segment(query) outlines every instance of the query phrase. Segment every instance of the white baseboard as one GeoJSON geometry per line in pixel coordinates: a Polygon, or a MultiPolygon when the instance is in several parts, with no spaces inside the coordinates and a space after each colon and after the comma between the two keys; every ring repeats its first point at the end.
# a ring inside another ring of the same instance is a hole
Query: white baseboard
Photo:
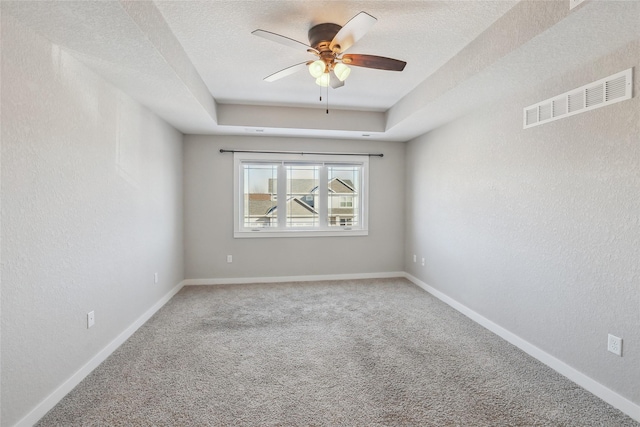
{"type": "Polygon", "coordinates": [[[76,372],[59,387],[41,402],[28,414],[17,423],[16,422],[15,427],[31,427],[37,422],[77,385],[110,355],[122,344],[175,295],[185,285],[183,280],[143,314],[138,318],[112,341],[76,372]]]}
{"type": "Polygon", "coordinates": [[[207,279],[186,279],[182,282],[187,286],[192,285],[212,285],[235,284],[269,283],[284,282],[322,281],[325,280],[345,280],[364,279],[383,278],[406,277],[406,273],[402,272],[381,272],[379,273],[341,274],[327,275],[286,276],[274,277],[255,277],[233,278],[225,278],[217,279],[213,278],[207,279]]]}
{"type": "Polygon", "coordinates": [[[405,272],[404,277],[434,296],[479,324],[522,350],[533,357],[593,394],[626,414],[635,420],[640,422],[640,406],[620,395],[558,359],[474,311],[450,297],[409,274],[405,272]]]}

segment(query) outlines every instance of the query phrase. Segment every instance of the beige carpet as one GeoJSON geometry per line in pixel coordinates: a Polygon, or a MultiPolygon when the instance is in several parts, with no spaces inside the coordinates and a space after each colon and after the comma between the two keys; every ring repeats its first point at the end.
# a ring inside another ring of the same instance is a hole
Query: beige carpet
{"type": "Polygon", "coordinates": [[[354,281],[186,287],[40,421],[39,426],[357,426],[639,426],[636,422],[402,278],[354,281]]]}

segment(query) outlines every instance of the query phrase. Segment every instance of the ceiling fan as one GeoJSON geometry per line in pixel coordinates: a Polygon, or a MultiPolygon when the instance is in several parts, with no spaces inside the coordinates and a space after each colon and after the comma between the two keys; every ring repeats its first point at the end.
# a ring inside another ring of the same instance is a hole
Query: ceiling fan
{"type": "Polygon", "coordinates": [[[259,29],[255,30],[251,34],[300,50],[304,48],[307,52],[317,56],[317,60],[310,60],[293,65],[268,76],[264,78],[265,81],[272,82],[290,75],[308,66],[309,73],[315,78],[318,85],[325,87],[340,88],[352,70],[348,66],[355,66],[383,70],[402,71],[407,63],[396,59],[372,55],[356,54],[344,54],[348,49],[364,35],[377,22],[376,18],[365,12],[361,12],[356,15],[343,26],[332,23],[324,23],[313,26],[308,32],[309,45],[282,35],[259,29]]]}

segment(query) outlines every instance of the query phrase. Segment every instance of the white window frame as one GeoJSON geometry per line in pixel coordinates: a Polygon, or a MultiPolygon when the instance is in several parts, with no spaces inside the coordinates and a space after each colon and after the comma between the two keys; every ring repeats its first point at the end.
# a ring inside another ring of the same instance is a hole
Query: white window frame
{"type": "Polygon", "coordinates": [[[234,238],[296,237],[345,236],[368,236],[368,212],[369,156],[309,155],[297,154],[245,153],[234,153],[234,238]],[[319,227],[303,227],[287,228],[284,221],[279,219],[279,227],[267,228],[244,227],[244,174],[243,165],[247,163],[279,163],[278,172],[278,214],[284,218],[287,198],[279,196],[286,193],[286,164],[307,164],[320,166],[319,190],[319,227]],[[358,225],[340,226],[328,226],[328,166],[356,165],[361,166],[361,179],[358,199],[360,203],[358,207],[359,217],[358,225]]]}

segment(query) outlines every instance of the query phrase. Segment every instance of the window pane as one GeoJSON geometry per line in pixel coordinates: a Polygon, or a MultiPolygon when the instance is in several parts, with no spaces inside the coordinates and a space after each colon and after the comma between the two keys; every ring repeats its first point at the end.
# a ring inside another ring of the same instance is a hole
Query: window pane
{"type": "Polygon", "coordinates": [[[234,238],[337,236],[362,236],[368,234],[368,172],[369,158],[365,156],[344,157],[335,155],[306,156],[301,153],[234,153],[234,187],[238,190],[234,195],[234,238]]]}
{"type": "Polygon", "coordinates": [[[318,206],[317,203],[320,166],[316,165],[286,165],[287,186],[286,223],[287,227],[319,227],[319,216],[317,210],[318,206]]]}
{"type": "Polygon", "coordinates": [[[328,166],[328,226],[346,226],[350,227],[359,225],[359,216],[360,178],[361,166],[357,165],[350,165],[346,166],[328,166]]]}
{"type": "Polygon", "coordinates": [[[244,227],[277,227],[277,173],[278,165],[272,164],[244,164],[244,227]]]}

